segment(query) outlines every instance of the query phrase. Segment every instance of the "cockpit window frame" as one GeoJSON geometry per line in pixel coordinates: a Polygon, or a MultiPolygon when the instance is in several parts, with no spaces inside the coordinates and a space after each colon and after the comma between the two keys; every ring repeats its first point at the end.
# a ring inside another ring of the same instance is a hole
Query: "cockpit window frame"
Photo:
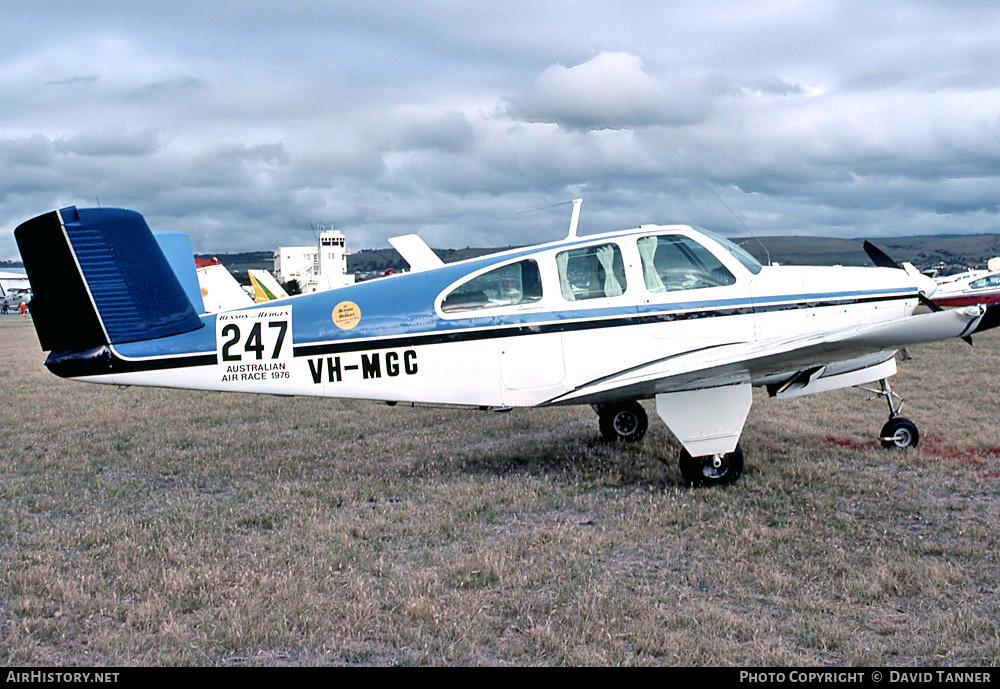
{"type": "Polygon", "coordinates": [[[696,238],[682,232],[670,231],[663,232],[651,231],[635,238],[636,246],[639,256],[639,271],[646,292],[659,298],[663,295],[676,294],[698,290],[726,288],[736,284],[740,279],[717,253],[696,238]],[[656,248],[647,258],[641,242],[648,239],[655,240],[654,248],[659,247],[661,241],[672,244],[681,257],[687,260],[690,266],[690,280],[695,281],[690,286],[676,285],[672,282],[670,287],[662,281],[662,274],[655,267],[656,248]],[[709,258],[716,264],[710,267],[705,265],[705,258],[709,258]],[[698,256],[695,247],[706,255],[698,256]],[[647,272],[647,266],[650,262],[652,270],[647,272]],[[697,284],[699,279],[707,284],[697,284]]]}
{"type": "Polygon", "coordinates": [[[522,310],[526,307],[531,308],[537,306],[545,297],[545,289],[539,257],[535,256],[523,257],[505,262],[490,265],[466,275],[452,283],[442,290],[435,299],[435,311],[444,319],[471,318],[482,316],[492,316],[504,313],[522,310]],[[521,263],[530,263],[534,265],[538,282],[538,295],[518,302],[492,304],[452,310],[445,310],[445,301],[456,291],[485,276],[521,263]]]}
{"type": "Polygon", "coordinates": [[[691,227],[694,231],[704,236],[717,244],[747,269],[751,274],[756,275],[760,273],[764,266],[745,249],[734,242],[714,232],[701,227],[691,227]]]}
{"type": "Polygon", "coordinates": [[[995,288],[1000,287],[1000,274],[993,274],[982,276],[969,283],[969,288],[977,290],[995,288]]]}
{"type": "Polygon", "coordinates": [[[555,266],[559,288],[558,295],[565,304],[590,304],[596,301],[617,300],[629,293],[629,272],[624,249],[620,241],[606,239],[602,241],[561,248],[553,252],[551,259],[555,266]],[[604,293],[577,297],[573,290],[575,286],[569,275],[571,261],[587,257],[587,252],[594,251],[600,264],[600,270],[604,271],[604,293]],[[603,248],[611,248],[610,256],[605,255],[609,262],[607,266],[598,251],[603,248]],[[609,265],[612,273],[609,278],[607,271],[609,265]],[[617,294],[607,294],[609,288],[617,294]],[[577,257],[572,254],[582,254],[577,257]]]}

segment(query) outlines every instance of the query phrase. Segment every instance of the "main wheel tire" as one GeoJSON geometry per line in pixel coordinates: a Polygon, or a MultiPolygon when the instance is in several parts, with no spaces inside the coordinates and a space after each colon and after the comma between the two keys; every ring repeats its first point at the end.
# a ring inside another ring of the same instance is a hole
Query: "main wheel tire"
{"type": "Polygon", "coordinates": [[[604,438],[610,441],[619,440],[635,442],[643,437],[648,427],[648,417],[642,406],[636,400],[622,403],[614,403],[602,406],[599,412],[600,430],[604,438]]]}
{"type": "Polygon", "coordinates": [[[908,449],[917,447],[919,440],[919,432],[916,425],[909,419],[897,416],[890,419],[881,429],[880,438],[883,448],[890,449],[908,449]]]}
{"type": "Polygon", "coordinates": [[[682,476],[686,486],[717,486],[730,485],[736,482],[742,474],[744,466],[744,455],[741,446],[737,445],[734,451],[730,453],[696,457],[692,457],[686,449],[682,449],[679,462],[682,476]]]}

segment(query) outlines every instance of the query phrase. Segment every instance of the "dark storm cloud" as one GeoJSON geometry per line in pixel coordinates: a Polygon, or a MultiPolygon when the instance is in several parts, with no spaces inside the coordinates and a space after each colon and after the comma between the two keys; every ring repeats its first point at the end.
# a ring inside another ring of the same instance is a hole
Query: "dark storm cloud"
{"type": "Polygon", "coordinates": [[[418,121],[406,126],[402,134],[400,148],[413,150],[436,149],[450,153],[460,153],[469,151],[474,143],[474,132],[463,114],[456,111],[449,111],[439,115],[418,121]]]}

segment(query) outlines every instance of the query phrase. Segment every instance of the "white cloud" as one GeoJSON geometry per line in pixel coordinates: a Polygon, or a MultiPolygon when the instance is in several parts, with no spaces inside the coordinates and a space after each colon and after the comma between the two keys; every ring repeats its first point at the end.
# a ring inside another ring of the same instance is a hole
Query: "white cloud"
{"type": "Polygon", "coordinates": [[[691,79],[675,78],[668,83],[657,79],[646,72],[639,57],[623,52],[601,52],[587,62],[571,67],[556,64],[546,68],[538,75],[532,88],[525,94],[511,99],[510,112],[514,117],[534,122],[555,122],[564,126],[594,129],[617,129],[664,124],[690,124],[705,117],[708,102],[699,85],[691,79]]]}

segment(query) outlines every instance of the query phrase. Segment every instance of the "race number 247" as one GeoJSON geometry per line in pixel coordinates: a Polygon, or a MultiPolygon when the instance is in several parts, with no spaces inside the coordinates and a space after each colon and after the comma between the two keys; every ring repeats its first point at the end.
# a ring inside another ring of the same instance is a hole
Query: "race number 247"
{"type": "Polygon", "coordinates": [[[288,329],[288,321],[284,320],[254,321],[245,335],[241,330],[240,324],[234,323],[229,323],[221,327],[221,335],[224,340],[221,347],[221,356],[223,362],[236,361],[243,361],[244,354],[254,360],[263,360],[266,354],[271,360],[279,359],[288,329]]]}

